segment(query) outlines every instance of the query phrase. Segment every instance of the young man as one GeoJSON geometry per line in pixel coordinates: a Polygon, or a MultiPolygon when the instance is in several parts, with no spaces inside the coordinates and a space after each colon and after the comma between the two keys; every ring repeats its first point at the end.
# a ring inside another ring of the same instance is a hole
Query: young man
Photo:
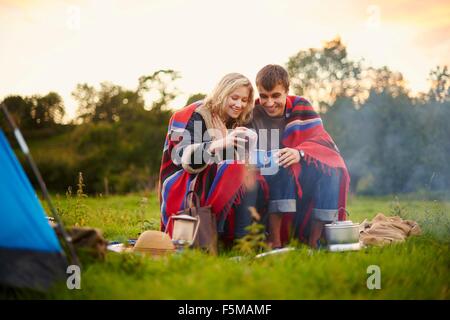
{"type": "Polygon", "coordinates": [[[261,169],[261,174],[268,184],[269,192],[268,212],[269,216],[269,241],[273,249],[282,246],[282,238],[286,240],[289,235],[280,233],[281,226],[289,220],[287,212],[294,216],[293,229],[295,237],[316,247],[325,223],[345,219],[346,198],[349,184],[349,178],[346,166],[335,144],[323,127],[321,119],[306,99],[298,96],[289,96],[289,77],[287,71],[279,65],[267,65],[257,73],[256,84],[260,98],[256,101],[251,125],[258,134],[258,149],[267,150],[274,160],[279,165],[278,170],[265,172],[261,169]]]}

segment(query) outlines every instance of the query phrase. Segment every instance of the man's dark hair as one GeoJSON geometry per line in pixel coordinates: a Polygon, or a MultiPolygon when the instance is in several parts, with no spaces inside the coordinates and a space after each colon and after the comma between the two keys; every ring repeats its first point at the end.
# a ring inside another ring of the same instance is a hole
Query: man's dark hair
{"type": "Polygon", "coordinates": [[[289,76],[286,70],[282,66],[269,64],[262,68],[258,73],[256,77],[256,85],[261,87],[268,91],[273,90],[276,85],[280,84],[289,92],[289,76]]]}

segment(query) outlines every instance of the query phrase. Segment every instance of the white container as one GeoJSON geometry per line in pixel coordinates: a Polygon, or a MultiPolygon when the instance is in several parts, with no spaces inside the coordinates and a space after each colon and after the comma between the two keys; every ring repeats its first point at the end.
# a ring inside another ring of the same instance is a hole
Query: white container
{"type": "Polygon", "coordinates": [[[332,252],[352,251],[356,251],[361,249],[361,245],[358,241],[357,243],[341,244],[332,244],[327,246],[327,249],[332,252]]]}

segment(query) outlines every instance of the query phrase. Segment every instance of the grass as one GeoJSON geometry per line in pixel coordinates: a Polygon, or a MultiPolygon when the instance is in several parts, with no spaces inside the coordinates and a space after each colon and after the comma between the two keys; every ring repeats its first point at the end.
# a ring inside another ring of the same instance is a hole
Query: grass
{"type": "MultiPolygon", "coordinates": [[[[30,296],[48,299],[449,299],[450,259],[449,249],[450,203],[443,201],[404,200],[391,197],[374,198],[370,197],[352,197],[349,201],[350,220],[357,221],[373,218],[377,213],[394,214],[418,221],[424,232],[422,236],[411,238],[404,243],[380,247],[369,247],[357,252],[330,253],[322,250],[316,251],[300,245],[297,250],[281,255],[255,259],[246,256],[238,262],[229,258],[236,252],[226,252],[215,258],[194,250],[160,259],[153,259],[133,254],[118,254],[111,252],[107,254],[105,261],[97,261],[84,257],[81,279],[81,290],[68,290],[63,282],[45,294],[30,296]],[[368,276],[367,269],[372,264],[381,268],[381,290],[368,290],[366,283],[368,276]]],[[[124,241],[129,238],[135,238],[145,229],[159,229],[158,198],[152,194],[103,197],[85,197],[82,192],[77,195],[55,196],[54,201],[66,225],[90,226],[100,228],[108,240],[124,241]]]]}

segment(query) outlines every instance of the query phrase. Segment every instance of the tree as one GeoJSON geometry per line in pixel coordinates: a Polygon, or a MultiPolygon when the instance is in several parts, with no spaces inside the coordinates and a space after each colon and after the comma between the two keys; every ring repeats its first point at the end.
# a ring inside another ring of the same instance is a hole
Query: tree
{"type": "Polygon", "coordinates": [[[176,98],[179,92],[175,84],[175,81],[180,78],[179,73],[173,70],[167,69],[169,70],[159,70],[148,76],[143,76],[139,78],[139,85],[137,91],[138,94],[142,96],[147,95],[152,102],[148,109],[156,109],[160,110],[167,106],[172,100],[176,98]]]}
{"type": "Polygon", "coordinates": [[[50,128],[61,123],[65,114],[65,111],[63,101],[60,95],[54,92],[49,92],[46,96],[34,95],[30,97],[12,96],[7,97],[3,101],[19,127],[24,130],[32,130],[46,128],[50,128]]]}
{"type": "Polygon", "coordinates": [[[356,109],[355,103],[351,97],[338,97],[334,103],[330,107],[327,112],[322,115],[322,119],[325,127],[330,134],[337,145],[344,159],[351,174],[351,190],[355,192],[359,179],[365,176],[367,172],[367,162],[368,148],[373,148],[362,141],[370,142],[367,136],[368,130],[360,130],[366,125],[359,120],[361,112],[356,109]]]}
{"type": "Polygon", "coordinates": [[[364,130],[370,133],[368,141],[363,142],[368,144],[367,152],[368,170],[374,178],[373,186],[371,192],[381,194],[388,194],[406,192],[412,191],[409,183],[413,170],[417,167],[418,161],[419,150],[423,150],[420,141],[420,132],[416,127],[417,118],[415,116],[412,99],[407,94],[402,94],[395,96],[386,89],[379,93],[373,88],[369,98],[361,109],[362,115],[362,124],[361,129],[358,134],[364,134],[364,130]]]}
{"type": "Polygon", "coordinates": [[[436,68],[430,71],[429,76],[429,80],[431,83],[431,87],[428,94],[429,99],[433,101],[443,102],[450,100],[450,76],[449,71],[447,66],[437,66],[436,68]]]}
{"type": "Polygon", "coordinates": [[[78,84],[72,95],[78,102],[78,120],[82,123],[95,122],[93,123],[104,122],[115,123],[115,122],[132,120],[142,116],[146,110],[162,111],[179,93],[174,83],[179,77],[178,73],[172,70],[159,70],[148,76],[144,76],[140,77],[138,87],[135,91],[122,88],[122,87],[109,82],[101,82],[99,90],[87,84],[78,84]],[[148,96],[152,102],[148,108],[145,108],[145,96],[148,96]]]}
{"type": "MultiPolygon", "coordinates": [[[[25,99],[22,96],[16,95],[12,96],[9,96],[4,99],[2,103],[4,103],[15,122],[21,129],[27,129],[33,127],[33,120],[31,116],[32,105],[29,100],[25,99]]],[[[8,130],[9,126],[6,123],[6,119],[1,114],[0,116],[2,125],[2,129],[8,130]]]]}
{"type": "Polygon", "coordinates": [[[120,86],[107,82],[100,83],[100,90],[97,90],[93,87],[86,84],[78,84],[72,95],[73,95],[79,104],[77,112],[78,118],[82,123],[96,122],[106,122],[113,123],[122,120],[131,120],[136,118],[144,109],[144,102],[142,98],[137,92],[125,89],[120,86]]]}
{"type": "Polygon", "coordinates": [[[71,94],[78,103],[77,114],[78,119],[83,123],[87,123],[92,121],[94,117],[96,110],[96,106],[98,102],[97,92],[93,86],[89,86],[89,85],[85,83],[83,84],[77,84],[76,89],[71,94]]]}
{"type": "Polygon", "coordinates": [[[173,82],[177,75],[170,70],[166,71],[162,70],[140,78],[138,88],[134,90],[128,90],[108,82],[102,82],[99,90],[87,84],[79,84],[73,94],[79,103],[78,111],[79,119],[82,125],[77,126],[71,137],[76,149],[76,153],[82,155],[77,162],[80,171],[84,172],[89,181],[89,192],[103,190],[105,178],[112,192],[125,192],[154,187],[159,169],[164,141],[167,131],[167,124],[171,115],[170,111],[164,108],[175,96],[177,92],[173,82]],[[153,99],[151,108],[144,108],[144,94],[158,92],[157,99],[153,99]]]}
{"type": "Polygon", "coordinates": [[[300,51],[295,55],[289,58],[287,65],[287,69],[291,80],[291,86],[295,94],[300,95],[304,95],[316,105],[320,106],[320,111],[324,112],[339,96],[348,96],[357,98],[360,92],[359,83],[361,76],[361,62],[355,62],[348,59],[346,48],[339,37],[325,43],[323,48],[318,49],[314,48],[300,51]]]}
{"type": "Polygon", "coordinates": [[[365,86],[369,91],[373,89],[376,93],[387,92],[393,96],[405,95],[409,95],[409,92],[406,87],[406,83],[404,77],[400,72],[396,72],[392,71],[386,66],[379,68],[374,68],[370,67],[363,71],[364,77],[365,86]]]}
{"type": "Polygon", "coordinates": [[[197,93],[190,96],[189,97],[185,105],[189,105],[197,101],[202,100],[206,97],[206,94],[201,93],[197,93]]]}
{"type": "Polygon", "coordinates": [[[44,96],[32,96],[29,100],[32,105],[31,115],[36,128],[50,127],[58,123],[62,122],[65,112],[63,101],[60,95],[54,92],[51,92],[44,96]]]}

